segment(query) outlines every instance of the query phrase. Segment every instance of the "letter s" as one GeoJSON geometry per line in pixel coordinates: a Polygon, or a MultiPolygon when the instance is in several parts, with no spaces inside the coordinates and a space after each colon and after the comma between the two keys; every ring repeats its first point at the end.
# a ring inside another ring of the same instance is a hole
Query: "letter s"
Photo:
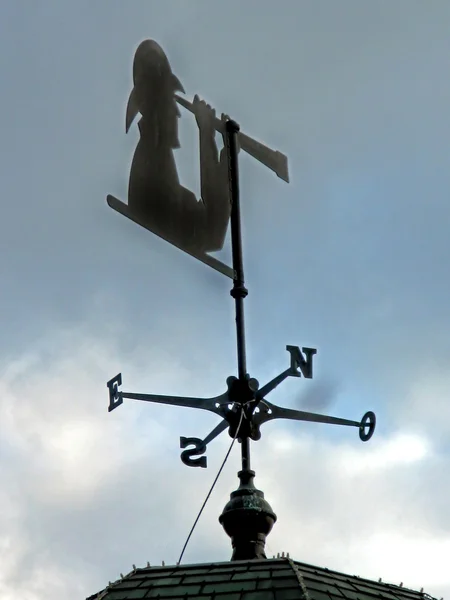
{"type": "Polygon", "coordinates": [[[192,445],[196,447],[182,451],[181,456],[180,456],[183,463],[188,466],[206,468],[207,466],[207,458],[204,456],[200,458],[194,459],[190,457],[199,456],[205,453],[206,449],[206,446],[201,439],[197,438],[192,438],[180,437],[180,448],[184,449],[185,448],[192,445]]]}

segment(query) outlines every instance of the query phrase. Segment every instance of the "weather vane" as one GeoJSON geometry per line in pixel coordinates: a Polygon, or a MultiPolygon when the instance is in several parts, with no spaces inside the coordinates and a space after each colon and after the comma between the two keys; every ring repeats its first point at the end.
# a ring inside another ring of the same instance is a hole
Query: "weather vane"
{"type": "Polygon", "coordinates": [[[181,459],[185,465],[196,467],[207,467],[206,446],[227,428],[230,436],[241,443],[242,471],[250,474],[246,481],[251,480],[249,440],[258,440],[261,436],[260,427],[269,420],[286,419],[357,427],[361,441],[370,440],[376,425],[375,413],[369,411],[358,421],[279,407],[267,401],[267,395],[288,377],[313,378],[313,359],[317,349],[287,345],[286,349],[291,357],[289,367],[260,388],[258,381],[247,374],[244,317],[244,300],[248,293],[245,288],[241,236],[238,159],[239,150],[245,151],[274,172],[284,181],[289,182],[287,157],[240,132],[239,125],[224,114],[218,119],[214,110],[196,95],[191,103],[177,93],[184,93],[183,86],[173,72],[162,48],[155,41],[145,40],[136,50],[133,65],[133,87],[126,110],[126,132],[139,113],[140,138],[131,165],[127,205],[109,194],[107,200],[110,207],[233,280],[231,295],[235,299],[237,347],[237,376],[228,377],[226,392],[216,397],[203,399],[199,398],[121,392],[122,378],[120,373],[108,382],[110,412],[122,404],[124,398],[206,410],[221,416],[222,420],[204,439],[180,437],[181,459]],[[199,131],[201,187],[201,199],[180,184],[173,152],[179,146],[177,123],[180,116],[179,105],[195,115],[199,131]],[[231,223],[232,262],[230,267],[209,254],[222,249],[229,222],[231,223]],[[215,140],[216,131],[223,136],[223,148],[219,153],[215,140]]]}

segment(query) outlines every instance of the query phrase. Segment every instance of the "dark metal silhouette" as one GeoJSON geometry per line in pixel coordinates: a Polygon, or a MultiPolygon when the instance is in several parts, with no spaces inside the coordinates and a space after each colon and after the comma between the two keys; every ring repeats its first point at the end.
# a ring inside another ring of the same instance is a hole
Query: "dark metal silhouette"
{"type": "MultiPolygon", "coordinates": [[[[159,236],[194,256],[206,258],[206,253],[220,250],[223,246],[231,210],[228,191],[226,158],[223,149],[219,156],[215,140],[215,111],[196,96],[192,106],[199,129],[201,180],[201,200],[180,184],[173,151],[179,147],[178,130],[179,109],[175,97],[175,91],[184,91],[183,86],[172,71],[164,51],[155,41],[147,40],[140,44],[135,54],[133,66],[133,79],[134,87],[129,98],[126,114],[126,129],[127,133],[138,113],[142,115],[139,123],[140,139],[133,158],[130,175],[128,197],[128,207],[113,197],[108,197],[109,205],[159,236]]],[[[226,274],[232,276],[232,271],[223,264],[226,274]]]]}
{"type": "MultiPolygon", "coordinates": [[[[300,364],[292,365],[261,388],[257,380],[246,375],[242,381],[232,376],[227,379],[228,390],[219,396],[208,398],[184,397],[123,392],[119,389],[122,384],[121,373],[107,383],[110,403],[108,410],[112,411],[128,399],[206,410],[219,416],[223,419],[203,440],[199,438],[182,438],[182,448],[192,445],[197,447],[197,451],[190,454],[190,456],[202,455],[210,442],[228,428],[230,437],[234,437],[239,420],[241,407],[244,407],[245,415],[238,433],[239,439],[242,443],[243,461],[249,470],[248,440],[258,441],[261,436],[260,428],[264,423],[276,419],[283,419],[357,427],[361,441],[368,441],[374,433],[376,422],[375,414],[370,411],[365,413],[360,422],[351,420],[304,411],[283,408],[269,402],[265,397],[288,377],[301,377],[300,364]]],[[[206,456],[203,461],[195,464],[184,461],[189,466],[207,467],[206,456]]],[[[301,356],[302,352],[299,347],[288,346],[287,350],[294,348],[301,356]]],[[[306,357],[302,356],[305,365],[306,357]]]]}
{"type": "Polygon", "coordinates": [[[121,373],[108,382],[110,411],[118,407],[125,398],[207,410],[220,416],[222,420],[204,439],[181,437],[182,461],[189,466],[206,467],[207,461],[204,455],[207,445],[227,428],[231,437],[237,437],[241,444],[242,458],[241,482],[243,487],[239,494],[257,493],[249,488],[253,476],[250,465],[249,439],[257,441],[261,437],[260,426],[273,419],[286,419],[358,427],[361,441],[368,441],[374,433],[376,419],[373,412],[367,412],[360,421],[356,421],[279,407],[267,401],[265,397],[289,376],[312,379],[315,349],[286,346],[291,358],[290,367],[262,387],[247,373],[244,316],[244,298],[249,294],[245,286],[242,251],[240,211],[238,159],[239,149],[245,150],[288,182],[287,161],[285,156],[240,133],[239,125],[224,115],[217,120],[214,110],[196,96],[192,104],[176,95],[176,91],[184,91],[180,82],[172,72],[165,54],[156,42],[146,40],[137,48],[133,68],[134,88],[129,99],[126,118],[127,132],[138,112],[142,115],[139,124],[141,137],[134,156],[130,176],[128,206],[109,195],[108,202],[113,208],[202,261],[234,279],[231,295],[235,299],[238,377],[228,377],[227,391],[219,396],[206,399],[120,392],[121,373]],[[177,102],[195,115],[200,136],[201,200],[197,200],[192,192],[180,185],[172,152],[178,145],[177,121],[179,114],[177,102]],[[232,269],[207,254],[222,248],[229,219],[231,223],[232,269]],[[219,154],[214,137],[216,131],[221,131],[225,146],[219,154]]]}
{"type": "MultiPolygon", "coordinates": [[[[261,143],[243,133],[238,130],[238,144],[241,149],[270,169],[276,173],[279,178],[289,183],[288,163],[287,157],[279,151],[273,150],[261,143]]],[[[175,95],[176,101],[182,106],[194,114],[196,113],[195,109],[195,105],[179,95],[175,95]]],[[[224,123],[227,120],[226,115],[222,115],[221,121],[217,117],[214,121],[214,126],[217,132],[224,133],[224,123]]]]}
{"type": "MultiPolygon", "coordinates": [[[[147,40],[140,44],[136,51],[133,64],[133,88],[128,101],[125,127],[127,133],[137,115],[142,114],[139,123],[140,139],[133,158],[130,175],[127,205],[110,194],[107,199],[109,206],[174,245],[231,278],[235,277],[233,269],[208,254],[222,249],[227,231],[231,209],[228,178],[228,164],[225,145],[219,154],[215,139],[216,130],[225,136],[226,115],[218,119],[214,110],[196,95],[192,103],[176,94],[184,91],[182,84],[172,71],[164,51],[155,41],[147,40]],[[194,115],[199,129],[201,192],[201,199],[197,199],[194,193],[180,184],[173,151],[180,147],[178,136],[178,119],[180,115],[178,103],[194,115]]],[[[239,146],[276,173],[281,179],[289,180],[286,156],[243,134],[239,134],[239,146]]]]}

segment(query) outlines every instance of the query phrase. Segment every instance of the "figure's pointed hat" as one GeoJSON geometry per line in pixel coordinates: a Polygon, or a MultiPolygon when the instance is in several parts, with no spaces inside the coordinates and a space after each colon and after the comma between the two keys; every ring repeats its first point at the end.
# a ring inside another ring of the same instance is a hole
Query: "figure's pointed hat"
{"type": "Polygon", "coordinates": [[[166,55],[160,45],[153,40],[144,40],[138,47],[135,53],[133,63],[133,80],[134,86],[128,101],[126,113],[126,131],[127,133],[133,121],[141,110],[144,102],[153,96],[156,102],[158,97],[164,97],[168,94],[172,94],[177,91],[184,92],[185,91],[180,81],[172,71],[166,55]]]}

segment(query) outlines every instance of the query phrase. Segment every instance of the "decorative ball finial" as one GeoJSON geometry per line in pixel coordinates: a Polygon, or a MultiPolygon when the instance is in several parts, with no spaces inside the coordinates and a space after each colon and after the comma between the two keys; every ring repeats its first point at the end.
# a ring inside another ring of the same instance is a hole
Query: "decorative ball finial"
{"type": "Polygon", "coordinates": [[[265,552],[265,543],[266,537],[270,532],[277,518],[270,505],[264,498],[264,493],[256,489],[253,482],[255,472],[251,470],[242,470],[237,474],[241,482],[238,489],[230,494],[230,500],[226,505],[219,519],[227,535],[231,538],[233,550],[231,561],[240,560],[263,559],[267,558],[265,552]]]}

